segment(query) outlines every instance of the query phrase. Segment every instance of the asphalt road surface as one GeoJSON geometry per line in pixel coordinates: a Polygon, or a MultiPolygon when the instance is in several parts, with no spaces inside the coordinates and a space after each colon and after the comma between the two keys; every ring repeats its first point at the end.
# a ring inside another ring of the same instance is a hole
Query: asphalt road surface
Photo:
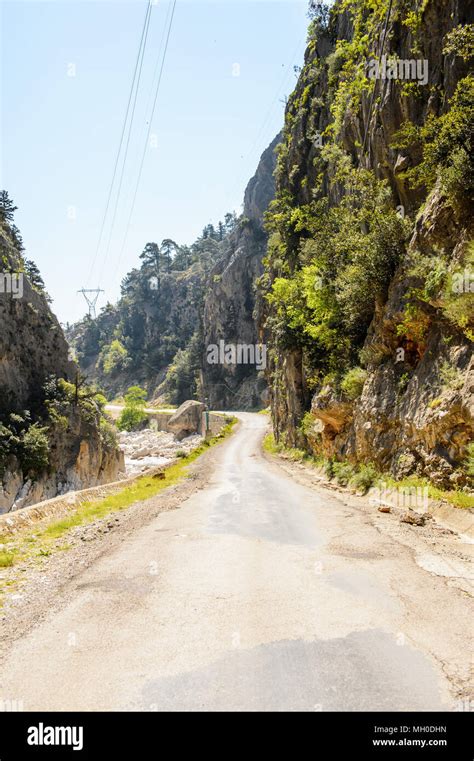
{"type": "Polygon", "coordinates": [[[415,563],[412,552],[379,531],[376,523],[329,492],[304,486],[261,455],[260,442],[267,420],[263,415],[241,413],[242,426],[231,438],[212,451],[213,471],[209,485],[191,496],[178,509],[160,514],[74,578],[66,605],[44,617],[35,628],[13,645],[0,673],[0,695],[23,700],[25,710],[452,710],[453,700],[441,658],[456,658],[465,645],[460,634],[466,627],[462,597],[415,563]]]}

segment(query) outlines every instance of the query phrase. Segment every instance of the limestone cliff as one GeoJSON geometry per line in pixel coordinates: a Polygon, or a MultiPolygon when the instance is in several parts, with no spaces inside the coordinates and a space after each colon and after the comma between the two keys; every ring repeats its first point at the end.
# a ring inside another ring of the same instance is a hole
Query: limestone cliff
{"type": "MultiPolygon", "coordinates": [[[[226,255],[216,264],[210,275],[204,303],[203,322],[204,346],[218,345],[221,340],[227,345],[255,345],[262,340],[259,313],[260,309],[256,285],[263,271],[262,260],[266,250],[267,236],[263,226],[263,216],[274,196],[274,172],[276,161],[275,150],[281,138],[279,134],[263,153],[255,174],[248,184],[245,193],[243,215],[229,239],[226,255]]],[[[245,409],[258,408],[267,402],[265,373],[253,364],[208,364],[204,355],[203,371],[204,393],[212,409],[245,409]]]]}
{"type": "Polygon", "coordinates": [[[40,282],[36,269],[31,262],[26,262],[35,278],[29,271],[22,253],[21,239],[11,219],[5,218],[3,206],[0,230],[0,258],[2,263],[0,307],[0,513],[19,508],[70,490],[105,483],[117,477],[122,460],[112,435],[93,397],[87,398],[79,382],[76,387],[79,369],[68,357],[69,349],[60,325],[51,310],[40,282]],[[8,287],[12,274],[17,287],[14,292],[8,287]]]}
{"type": "Polygon", "coordinates": [[[268,304],[265,324],[272,355],[268,375],[276,437],[290,445],[307,447],[317,455],[373,464],[398,476],[417,474],[445,487],[467,485],[468,443],[472,441],[474,376],[472,354],[474,317],[472,227],[473,185],[473,86],[469,60],[472,55],[472,11],[460,0],[370,3],[360,0],[336,4],[330,14],[314,5],[304,66],[288,104],[276,178],[276,199],[271,214],[272,235],[264,286],[268,304]],[[381,76],[381,67],[395,64],[409,76],[381,76]],[[380,73],[371,79],[369,71],[376,61],[380,73]]]}

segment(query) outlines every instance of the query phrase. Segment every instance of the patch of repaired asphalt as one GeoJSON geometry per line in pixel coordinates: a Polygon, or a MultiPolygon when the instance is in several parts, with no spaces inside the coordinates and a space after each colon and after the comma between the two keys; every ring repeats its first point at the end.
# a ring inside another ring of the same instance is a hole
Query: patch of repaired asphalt
{"type": "Polygon", "coordinates": [[[259,645],[251,649],[238,649],[207,667],[173,676],[148,681],[143,689],[140,704],[126,707],[137,710],[236,711],[431,711],[451,709],[440,697],[437,677],[427,657],[407,645],[398,645],[393,635],[376,629],[354,632],[345,637],[317,641],[288,640],[259,645]]]}
{"type": "Polygon", "coordinates": [[[448,559],[436,554],[425,553],[423,554],[417,554],[415,558],[416,562],[421,568],[439,576],[458,578],[464,578],[474,582],[474,577],[472,569],[472,565],[470,561],[464,561],[458,558],[450,558],[448,559]]]}

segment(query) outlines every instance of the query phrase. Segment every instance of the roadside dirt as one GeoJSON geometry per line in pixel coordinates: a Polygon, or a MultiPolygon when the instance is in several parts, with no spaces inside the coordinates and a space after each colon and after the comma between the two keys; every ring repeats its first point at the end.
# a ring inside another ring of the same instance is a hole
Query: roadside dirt
{"type": "Polygon", "coordinates": [[[400,521],[400,511],[380,512],[376,505],[369,503],[366,497],[357,495],[344,488],[329,482],[323,484],[310,466],[264,452],[265,459],[283,470],[298,482],[321,493],[329,491],[346,506],[355,508],[365,514],[368,522],[375,527],[379,533],[399,542],[411,550],[415,561],[418,565],[436,575],[444,578],[447,586],[456,588],[470,597],[474,597],[474,571],[473,567],[474,551],[474,544],[454,531],[439,525],[433,517],[428,517],[424,525],[412,525],[400,521]]]}
{"type": "MultiPolygon", "coordinates": [[[[213,462],[215,454],[211,448],[189,466],[189,478],[144,501],[138,502],[123,510],[113,512],[107,517],[73,529],[56,541],[56,549],[51,555],[31,558],[10,568],[1,569],[4,580],[11,583],[11,592],[6,593],[3,606],[0,610],[0,658],[13,642],[20,638],[54,609],[63,606],[65,599],[64,593],[69,581],[103,555],[110,552],[133,532],[150,522],[160,513],[178,508],[182,502],[207,485],[214,469],[213,462]]],[[[35,534],[31,528],[27,533],[35,534]]]]}

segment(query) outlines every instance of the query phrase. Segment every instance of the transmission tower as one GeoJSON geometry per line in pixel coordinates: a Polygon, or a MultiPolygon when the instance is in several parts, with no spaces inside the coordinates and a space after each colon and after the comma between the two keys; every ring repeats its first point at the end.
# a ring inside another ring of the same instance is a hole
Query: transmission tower
{"type": "Polygon", "coordinates": [[[89,316],[94,319],[96,318],[96,306],[100,293],[104,293],[105,291],[99,288],[95,289],[86,289],[84,288],[77,291],[78,293],[82,293],[87,303],[89,312],[89,316]],[[90,296],[87,294],[95,294],[95,296],[90,296]]]}

